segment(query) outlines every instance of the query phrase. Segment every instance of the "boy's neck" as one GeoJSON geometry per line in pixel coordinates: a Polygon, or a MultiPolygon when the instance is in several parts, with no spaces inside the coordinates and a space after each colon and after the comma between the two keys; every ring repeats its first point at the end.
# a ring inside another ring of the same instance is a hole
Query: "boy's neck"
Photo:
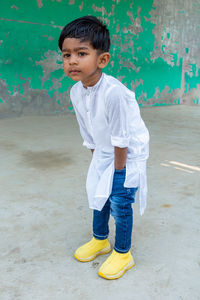
{"type": "Polygon", "coordinates": [[[91,78],[86,82],[82,82],[83,86],[83,87],[87,89],[89,87],[91,87],[97,84],[97,83],[100,79],[102,75],[102,70],[100,69],[94,74],[93,74],[92,78],[91,78]]]}

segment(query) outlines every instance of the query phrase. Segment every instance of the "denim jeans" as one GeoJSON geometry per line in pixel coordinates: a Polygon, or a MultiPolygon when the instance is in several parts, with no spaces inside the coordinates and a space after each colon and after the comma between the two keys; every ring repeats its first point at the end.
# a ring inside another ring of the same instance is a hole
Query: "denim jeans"
{"type": "Polygon", "coordinates": [[[103,240],[107,238],[109,234],[109,220],[110,214],[114,217],[116,226],[115,243],[114,247],[115,251],[121,253],[125,253],[129,251],[131,247],[131,240],[133,221],[133,215],[132,204],[135,198],[135,194],[138,188],[125,188],[124,184],[126,173],[126,168],[120,170],[115,170],[114,174],[112,191],[110,196],[101,211],[93,210],[93,236],[97,239],[103,240]]]}

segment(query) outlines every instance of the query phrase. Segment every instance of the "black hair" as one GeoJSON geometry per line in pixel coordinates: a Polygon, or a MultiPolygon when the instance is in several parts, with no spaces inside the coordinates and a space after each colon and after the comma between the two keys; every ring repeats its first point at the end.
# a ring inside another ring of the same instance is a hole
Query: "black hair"
{"type": "Polygon", "coordinates": [[[62,31],[60,35],[58,43],[59,45],[60,50],[62,51],[62,46],[65,39],[66,38],[75,38],[80,39],[81,42],[88,41],[90,42],[94,49],[96,49],[100,51],[101,52],[108,52],[110,48],[110,38],[109,31],[106,26],[105,24],[104,24],[94,16],[85,16],[74,20],[65,26],[62,31]]]}

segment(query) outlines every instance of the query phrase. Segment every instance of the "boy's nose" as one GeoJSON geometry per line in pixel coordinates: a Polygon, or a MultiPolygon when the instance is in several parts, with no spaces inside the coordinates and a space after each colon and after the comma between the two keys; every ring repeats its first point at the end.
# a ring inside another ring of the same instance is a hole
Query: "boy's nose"
{"type": "Polygon", "coordinates": [[[75,55],[71,55],[70,58],[69,64],[71,65],[76,64],[77,64],[77,59],[75,55]]]}

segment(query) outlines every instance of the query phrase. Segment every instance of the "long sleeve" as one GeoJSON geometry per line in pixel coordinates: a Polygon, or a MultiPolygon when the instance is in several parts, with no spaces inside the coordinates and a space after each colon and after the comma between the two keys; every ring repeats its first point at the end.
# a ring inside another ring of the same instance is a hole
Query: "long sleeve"
{"type": "Polygon", "coordinates": [[[83,139],[83,146],[85,146],[89,149],[95,149],[95,145],[92,137],[88,130],[84,121],[84,117],[83,116],[80,112],[76,104],[75,103],[74,99],[73,94],[74,93],[70,92],[70,95],[73,106],[76,116],[77,120],[79,125],[80,133],[83,139]]]}
{"type": "Polygon", "coordinates": [[[130,135],[129,134],[128,109],[128,105],[125,98],[121,95],[121,90],[119,86],[115,87],[117,88],[112,89],[109,94],[107,101],[106,110],[107,113],[109,126],[111,134],[111,143],[112,145],[117,147],[124,148],[129,146],[130,135]]]}

